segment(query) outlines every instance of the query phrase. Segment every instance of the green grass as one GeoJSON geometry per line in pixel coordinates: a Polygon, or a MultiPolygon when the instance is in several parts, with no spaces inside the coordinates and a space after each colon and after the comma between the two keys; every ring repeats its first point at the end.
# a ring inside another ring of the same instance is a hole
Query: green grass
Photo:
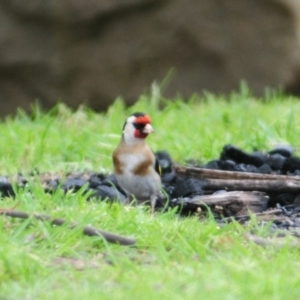
{"type": "MultiPolygon", "coordinates": [[[[45,194],[39,181],[30,182],[28,189],[17,191],[16,200],[8,198],[2,200],[1,207],[12,207],[18,202],[17,209],[31,213],[44,213],[79,222],[79,226],[71,230],[67,226],[57,227],[34,219],[22,220],[0,217],[0,299],[200,299],[298,299],[300,291],[300,277],[299,273],[300,255],[299,250],[290,247],[288,241],[284,247],[261,247],[245,240],[245,233],[251,230],[260,236],[268,235],[267,227],[261,226],[254,220],[245,228],[234,222],[220,228],[212,217],[200,222],[196,216],[179,218],[173,210],[163,213],[157,213],[154,218],[144,207],[126,207],[97,200],[87,202],[83,192],[63,194],[59,189],[53,195],[45,194]],[[100,238],[83,236],[80,229],[85,225],[90,225],[106,230],[137,238],[137,247],[125,247],[108,244],[100,238]]],[[[262,99],[254,99],[244,87],[240,93],[234,93],[227,98],[208,94],[202,100],[195,96],[186,104],[179,98],[172,101],[163,99],[156,95],[144,96],[132,107],[126,109],[119,99],[104,114],[97,114],[85,108],[73,112],[61,104],[47,114],[35,107],[31,117],[19,111],[18,117],[5,119],[0,124],[0,163],[1,175],[13,175],[20,171],[27,172],[36,168],[41,171],[64,172],[71,170],[91,170],[110,173],[112,169],[111,156],[112,151],[119,141],[122,125],[127,116],[134,111],[144,111],[151,115],[156,133],[147,139],[153,150],[167,149],[175,161],[181,163],[190,158],[206,162],[219,156],[223,146],[230,143],[249,151],[255,148],[266,151],[278,144],[291,144],[299,155],[300,145],[299,137],[300,131],[300,101],[296,99],[270,93],[262,99]]]]}

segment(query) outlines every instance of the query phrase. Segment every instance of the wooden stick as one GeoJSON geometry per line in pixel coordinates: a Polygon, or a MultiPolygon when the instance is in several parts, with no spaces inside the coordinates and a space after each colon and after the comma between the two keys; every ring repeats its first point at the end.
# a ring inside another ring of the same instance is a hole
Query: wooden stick
{"type": "Polygon", "coordinates": [[[249,241],[253,242],[258,245],[265,247],[267,246],[271,246],[277,248],[282,248],[288,245],[290,247],[296,248],[300,248],[300,244],[298,240],[290,240],[286,238],[272,237],[274,238],[265,238],[253,235],[254,234],[245,234],[245,238],[249,241]]]}
{"type": "MultiPolygon", "coordinates": [[[[83,234],[89,236],[101,236],[107,241],[111,243],[114,243],[122,245],[133,245],[137,242],[134,238],[131,238],[119,235],[106,231],[89,226],[84,226],[83,229],[83,234]]],[[[51,221],[51,224],[59,226],[63,225],[66,221],[64,219],[60,218],[54,218],[54,220],[51,216],[47,215],[37,214],[33,214],[32,217],[36,218],[37,220],[46,221],[51,221]]],[[[8,216],[13,218],[17,218],[26,219],[31,217],[32,216],[24,212],[11,210],[12,211],[0,211],[0,215],[8,216]]],[[[74,222],[70,224],[71,229],[72,228],[79,226],[78,223],[74,222]]]]}
{"type": "Polygon", "coordinates": [[[203,185],[203,189],[210,190],[220,190],[224,189],[230,191],[253,191],[276,192],[289,192],[296,193],[300,192],[300,181],[289,178],[289,180],[242,180],[220,179],[205,179],[203,185]]]}
{"type": "Polygon", "coordinates": [[[189,200],[187,200],[187,203],[198,205],[204,205],[204,204],[209,206],[214,205],[226,205],[231,204],[234,202],[242,202],[245,204],[251,203],[251,202],[255,203],[258,201],[264,201],[264,202],[268,201],[268,197],[265,193],[257,192],[247,192],[236,191],[232,192],[228,192],[209,195],[197,196],[189,200]]]}
{"type": "Polygon", "coordinates": [[[174,168],[175,172],[179,175],[201,178],[199,179],[207,179],[205,178],[214,179],[222,179],[243,180],[247,179],[258,180],[281,180],[281,181],[293,179],[295,181],[300,181],[300,176],[290,176],[284,175],[266,174],[252,173],[248,172],[228,171],[218,170],[194,167],[186,167],[175,165],[174,168]]]}
{"type": "MultiPolygon", "coordinates": [[[[223,216],[227,216],[244,215],[249,213],[250,211],[255,213],[265,211],[269,197],[265,193],[259,192],[250,192],[236,191],[234,192],[228,192],[210,195],[205,195],[193,197],[192,199],[182,199],[185,206],[206,208],[204,207],[210,206],[211,210],[223,216]]],[[[179,199],[179,205],[181,200],[179,199]]]]}
{"type": "Polygon", "coordinates": [[[300,192],[300,176],[269,175],[244,172],[237,172],[214,170],[199,168],[185,167],[175,166],[175,171],[179,176],[193,177],[202,179],[202,188],[205,190],[219,190],[224,189],[230,191],[253,191],[276,192],[289,192],[296,193],[300,192]]]}
{"type": "MultiPolygon", "coordinates": [[[[282,214],[282,210],[280,209],[271,209],[273,210],[269,210],[258,213],[253,213],[254,216],[259,219],[265,220],[264,218],[265,216],[267,220],[271,220],[278,214],[282,214]]],[[[223,221],[230,221],[228,222],[235,220],[244,222],[250,219],[250,215],[248,214],[245,215],[233,216],[225,218],[223,218],[223,221]]]]}

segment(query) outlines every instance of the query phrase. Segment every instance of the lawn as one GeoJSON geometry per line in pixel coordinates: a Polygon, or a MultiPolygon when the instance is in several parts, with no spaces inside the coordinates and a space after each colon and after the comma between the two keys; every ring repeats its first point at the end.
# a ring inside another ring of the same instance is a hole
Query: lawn
{"type": "MultiPolygon", "coordinates": [[[[16,199],[6,198],[1,201],[1,208],[8,208],[18,204],[17,209],[29,213],[42,213],[80,223],[77,227],[70,229],[67,224],[60,228],[32,218],[23,220],[0,216],[0,299],[185,299],[298,299],[300,292],[300,253],[297,248],[291,247],[288,238],[283,247],[262,247],[246,240],[245,234],[251,231],[260,236],[269,236],[268,225],[261,225],[254,219],[245,228],[235,222],[220,227],[212,217],[201,221],[195,216],[182,218],[173,210],[153,216],[144,207],[128,207],[95,199],[88,201],[84,191],[64,194],[60,189],[52,194],[46,194],[37,178],[30,182],[25,190],[15,187],[16,199]],[[86,224],[109,231],[136,238],[136,247],[128,247],[106,243],[101,237],[89,237],[82,235],[82,228],[86,224]]],[[[47,113],[36,107],[29,116],[20,110],[16,117],[3,119],[0,124],[0,176],[33,171],[64,173],[71,170],[83,171],[88,170],[107,173],[112,173],[111,153],[119,141],[123,124],[129,113],[142,110],[151,116],[156,133],[147,139],[154,151],[166,149],[175,161],[183,165],[188,158],[204,162],[218,157],[224,144],[232,144],[250,152],[255,148],[267,151],[279,144],[291,144],[300,157],[300,118],[300,100],[269,91],[262,99],[254,98],[245,86],[240,91],[225,97],[208,94],[202,97],[195,96],[185,103],[180,99],[163,99],[156,90],[150,95],[142,95],[134,106],[126,108],[120,98],[104,113],[97,113],[83,107],[74,112],[62,104],[47,113]]]]}

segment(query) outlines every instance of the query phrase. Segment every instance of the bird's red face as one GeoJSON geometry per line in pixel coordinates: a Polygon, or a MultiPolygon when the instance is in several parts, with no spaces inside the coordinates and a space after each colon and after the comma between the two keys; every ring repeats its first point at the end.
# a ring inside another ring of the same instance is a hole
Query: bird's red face
{"type": "Polygon", "coordinates": [[[134,132],[134,137],[137,138],[146,138],[150,132],[151,133],[154,132],[154,131],[151,125],[151,120],[149,116],[147,115],[143,115],[145,116],[139,116],[134,120],[133,125],[135,129],[134,132]]]}
{"type": "Polygon", "coordinates": [[[123,136],[126,142],[134,142],[134,140],[136,140],[145,139],[148,135],[149,134],[154,132],[154,130],[152,126],[151,125],[151,120],[149,116],[143,113],[134,113],[127,119],[124,125],[123,130],[123,136]]]}

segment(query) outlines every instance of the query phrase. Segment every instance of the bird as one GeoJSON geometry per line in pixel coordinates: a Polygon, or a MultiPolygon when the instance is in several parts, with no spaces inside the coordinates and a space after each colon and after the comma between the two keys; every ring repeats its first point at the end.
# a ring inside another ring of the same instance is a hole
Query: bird
{"type": "Polygon", "coordinates": [[[157,160],[153,152],[146,142],[146,139],[148,135],[154,132],[154,130],[151,124],[151,119],[147,114],[140,112],[135,112],[127,118],[124,124],[121,140],[118,146],[113,152],[112,158],[113,158],[114,173],[118,184],[125,192],[127,196],[126,202],[129,203],[135,198],[138,203],[145,202],[150,200],[151,210],[152,214],[154,214],[156,201],[161,192],[161,169],[157,160]]]}

